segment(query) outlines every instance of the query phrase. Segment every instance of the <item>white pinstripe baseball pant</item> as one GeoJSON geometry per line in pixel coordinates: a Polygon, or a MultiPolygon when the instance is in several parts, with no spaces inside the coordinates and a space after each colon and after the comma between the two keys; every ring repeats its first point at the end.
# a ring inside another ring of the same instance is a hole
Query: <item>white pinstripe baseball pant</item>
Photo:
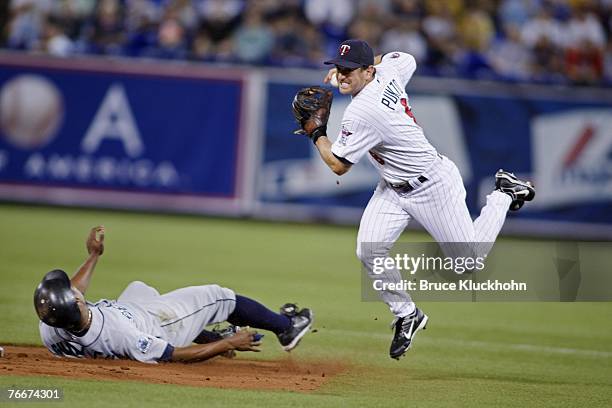
{"type": "MultiPolygon", "coordinates": [[[[442,156],[423,174],[428,180],[422,183],[416,180],[410,182],[415,189],[407,194],[399,194],[383,181],[380,182],[363,213],[360,224],[357,240],[357,254],[370,278],[390,282],[400,282],[402,278],[397,269],[387,269],[381,274],[373,274],[373,260],[378,257],[386,257],[394,244],[413,217],[423,226],[438,243],[466,242],[472,244],[473,256],[483,256],[489,252],[505,220],[506,215],[512,200],[507,194],[496,191],[487,196],[487,202],[476,220],[472,220],[465,201],[466,193],[461,176],[455,164],[448,158],[442,156]]],[[[409,294],[404,291],[387,291],[381,291],[381,297],[396,317],[403,317],[409,315],[416,308],[409,294]]]]}

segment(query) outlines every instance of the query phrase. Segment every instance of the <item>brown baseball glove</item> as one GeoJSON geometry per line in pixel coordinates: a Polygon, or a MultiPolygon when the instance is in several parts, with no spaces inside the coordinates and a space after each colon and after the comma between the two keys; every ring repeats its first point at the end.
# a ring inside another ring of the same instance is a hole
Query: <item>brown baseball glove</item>
{"type": "Polygon", "coordinates": [[[315,143],[320,136],[326,135],[326,128],[330,113],[333,96],[332,91],[318,86],[306,88],[299,91],[295,96],[292,105],[293,114],[300,128],[293,133],[298,134],[306,134],[315,143]]]}

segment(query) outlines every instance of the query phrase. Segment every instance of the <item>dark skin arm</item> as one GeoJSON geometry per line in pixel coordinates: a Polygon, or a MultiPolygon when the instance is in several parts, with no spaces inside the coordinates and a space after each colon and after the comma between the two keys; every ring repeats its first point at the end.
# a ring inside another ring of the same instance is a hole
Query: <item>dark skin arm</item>
{"type": "Polygon", "coordinates": [[[185,347],[179,347],[175,348],[170,361],[190,362],[203,361],[230,351],[249,351],[258,352],[261,350],[257,348],[262,342],[254,342],[254,332],[247,330],[243,330],[230,337],[215,342],[204,344],[198,344],[185,347]]]}
{"type": "Polygon", "coordinates": [[[86,247],[89,255],[85,261],[71,278],[71,284],[79,290],[84,295],[89,286],[93,272],[97,263],[98,259],[104,252],[104,238],[105,230],[103,226],[96,226],[90,230],[90,232],[86,241],[86,247]]]}

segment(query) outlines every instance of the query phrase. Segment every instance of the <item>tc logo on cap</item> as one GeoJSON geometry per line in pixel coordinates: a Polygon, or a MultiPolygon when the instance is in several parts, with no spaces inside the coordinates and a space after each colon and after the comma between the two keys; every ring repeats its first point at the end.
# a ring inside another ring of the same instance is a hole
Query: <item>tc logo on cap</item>
{"type": "Polygon", "coordinates": [[[344,44],[340,46],[340,55],[342,56],[346,54],[350,51],[350,45],[344,44]]]}

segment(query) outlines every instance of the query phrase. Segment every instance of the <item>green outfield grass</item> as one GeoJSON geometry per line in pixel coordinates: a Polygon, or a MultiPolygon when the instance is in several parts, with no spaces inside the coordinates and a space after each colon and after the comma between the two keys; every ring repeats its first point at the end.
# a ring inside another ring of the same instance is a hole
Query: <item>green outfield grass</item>
{"type": "MultiPolygon", "coordinates": [[[[388,358],[390,314],[382,302],[361,302],[359,263],[354,254],[356,228],[255,222],[249,221],[1,205],[0,216],[0,343],[40,344],[32,301],[33,289],[45,272],[55,267],[73,272],[85,258],[84,240],[90,227],[99,223],[107,227],[106,248],[88,293],[88,299],[115,298],[131,280],[142,280],[164,291],[193,284],[218,283],[257,299],[274,308],[289,300],[315,309],[317,332],[307,336],[293,355],[301,361],[332,359],[346,362],[348,371],[329,380],[321,389],[309,394],[285,392],[227,390],[120,382],[97,382],[48,378],[0,376],[0,387],[15,386],[57,385],[64,388],[65,402],[57,405],[94,407],[125,406],[165,407],[170,406],[322,406],[417,406],[421,407],[494,406],[606,407],[612,404],[612,303],[424,303],[420,305],[430,316],[429,328],[420,334],[408,356],[398,362],[388,358]]],[[[283,355],[271,334],[265,338],[264,352],[248,358],[275,359],[283,355]]],[[[424,234],[409,232],[402,240],[426,240],[424,234]]]]}

